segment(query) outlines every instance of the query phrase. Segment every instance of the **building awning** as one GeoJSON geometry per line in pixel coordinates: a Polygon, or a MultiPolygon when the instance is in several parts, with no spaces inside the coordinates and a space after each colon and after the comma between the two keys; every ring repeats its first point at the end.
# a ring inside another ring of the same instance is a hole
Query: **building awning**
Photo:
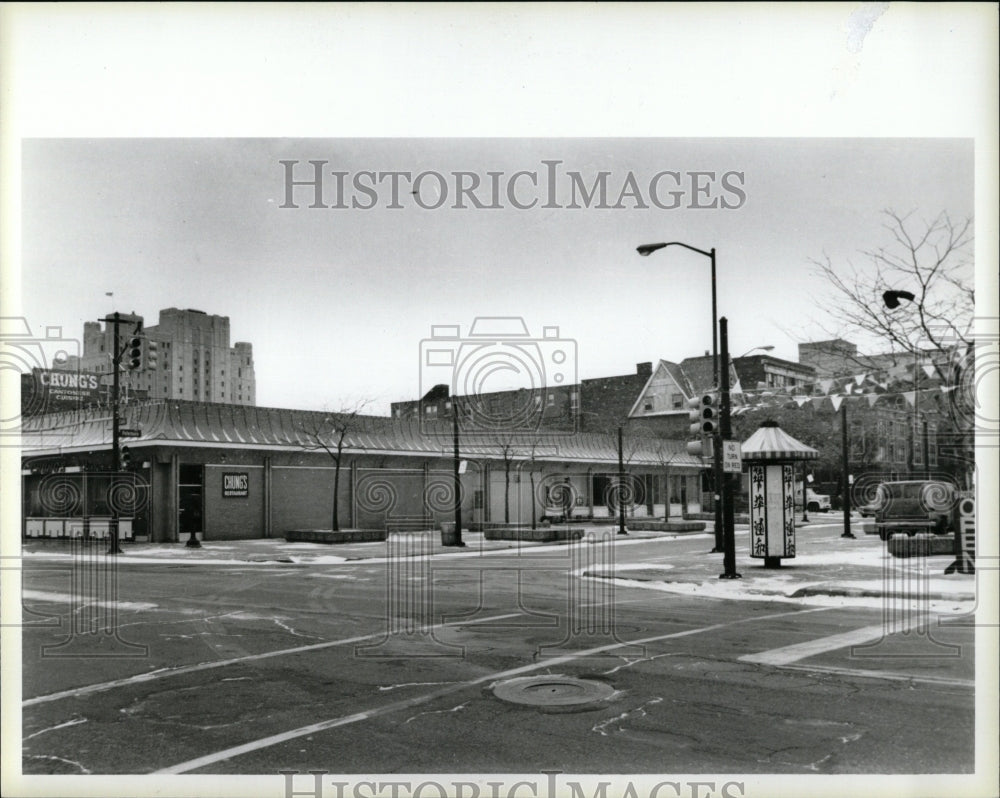
{"type": "MultiPolygon", "coordinates": [[[[119,442],[131,448],[153,446],[193,446],[231,449],[299,451],[320,451],[337,445],[337,423],[342,414],[172,400],[164,400],[127,406],[122,409],[121,427],[134,433],[119,442]]],[[[543,429],[514,434],[463,430],[460,435],[460,457],[467,458],[551,461],[617,465],[617,440],[608,433],[561,432],[543,429]]],[[[349,420],[343,442],[344,452],[451,457],[453,449],[452,428],[450,422],[410,421],[378,416],[358,416],[349,420]]],[[[111,448],[111,413],[106,409],[52,414],[25,419],[21,436],[25,455],[45,455],[111,448]]],[[[626,435],[624,458],[627,466],[703,469],[702,461],[686,452],[684,441],[626,435]]]]}
{"type": "Polygon", "coordinates": [[[780,429],[776,422],[765,421],[741,446],[743,460],[754,461],[785,461],[818,459],[819,454],[818,450],[808,446],[780,429]]]}

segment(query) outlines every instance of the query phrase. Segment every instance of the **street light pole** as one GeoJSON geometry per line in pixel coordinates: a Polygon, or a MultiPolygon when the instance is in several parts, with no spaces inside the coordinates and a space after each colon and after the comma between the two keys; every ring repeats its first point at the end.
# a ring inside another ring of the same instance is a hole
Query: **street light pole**
{"type": "MultiPolygon", "coordinates": [[[[909,433],[908,472],[911,479],[915,478],[915,457],[917,449],[920,422],[919,413],[919,346],[915,344],[914,349],[913,384],[913,415],[909,433]]],[[[903,290],[888,290],[883,293],[883,301],[885,306],[890,309],[898,308],[901,299],[906,300],[912,303],[916,302],[916,296],[911,292],[903,290]]],[[[925,421],[923,439],[921,448],[923,453],[923,469],[927,472],[929,455],[925,421]]],[[[922,312],[922,306],[918,305],[918,310],[922,312]]]]}
{"type": "Polygon", "coordinates": [[[843,532],[841,537],[852,539],[856,536],[851,532],[850,512],[851,504],[849,466],[847,404],[846,396],[842,401],[840,409],[841,417],[842,461],[842,486],[843,508],[843,532]]]}
{"type": "MultiPolygon", "coordinates": [[[[730,475],[725,473],[721,485],[723,500],[722,504],[723,522],[724,554],[723,558],[724,572],[719,578],[732,579],[742,578],[736,571],[733,491],[729,485],[730,475]]],[[[722,372],[721,376],[719,442],[731,439],[731,415],[729,370],[727,366],[722,372]]],[[[720,334],[723,360],[728,364],[728,321],[723,316],[719,321],[720,334]]],[[[721,474],[721,445],[715,450],[721,474]]]]}
{"type": "MultiPolygon", "coordinates": [[[[716,257],[716,251],[714,247],[707,251],[692,246],[682,242],[675,241],[643,245],[636,248],[640,256],[647,256],[660,249],[670,246],[680,246],[709,258],[711,265],[711,280],[714,388],[718,390],[720,385],[719,342],[717,300],[716,257]]],[[[710,553],[719,553],[724,551],[723,518],[722,503],[723,488],[721,438],[718,430],[713,437],[713,494],[715,543],[710,553]]],[[[725,367],[728,379],[728,360],[725,367]]]]}

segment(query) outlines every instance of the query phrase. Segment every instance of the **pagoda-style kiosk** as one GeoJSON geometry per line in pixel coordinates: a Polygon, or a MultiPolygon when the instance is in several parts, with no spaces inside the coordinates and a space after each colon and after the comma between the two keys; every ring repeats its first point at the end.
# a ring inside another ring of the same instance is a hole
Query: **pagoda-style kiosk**
{"type": "Polygon", "coordinates": [[[782,431],[775,421],[766,421],[741,445],[742,459],[749,467],[750,557],[764,559],[764,568],[776,568],[781,566],[781,559],[795,557],[795,507],[794,462],[819,458],[819,452],[782,431]]]}

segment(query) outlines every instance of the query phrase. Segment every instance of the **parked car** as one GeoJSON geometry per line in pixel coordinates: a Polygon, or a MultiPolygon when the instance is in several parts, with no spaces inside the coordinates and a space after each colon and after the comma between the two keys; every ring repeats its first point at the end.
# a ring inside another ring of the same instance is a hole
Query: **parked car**
{"type": "Polygon", "coordinates": [[[865,518],[874,517],[880,506],[878,501],[876,499],[870,503],[858,506],[856,509],[861,516],[865,518]]]}
{"type": "Polygon", "coordinates": [[[883,483],[878,486],[874,514],[875,522],[868,531],[879,536],[883,540],[887,540],[895,534],[905,534],[912,536],[918,533],[949,534],[952,530],[952,512],[958,495],[954,486],[944,482],[932,480],[909,480],[883,483]]]}

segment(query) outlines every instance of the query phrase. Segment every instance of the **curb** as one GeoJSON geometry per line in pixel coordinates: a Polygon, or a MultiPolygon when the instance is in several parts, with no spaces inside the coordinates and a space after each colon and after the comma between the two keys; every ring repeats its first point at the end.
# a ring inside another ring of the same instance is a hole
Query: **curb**
{"type": "MultiPolygon", "coordinates": [[[[820,596],[912,600],[913,595],[896,591],[887,592],[864,588],[840,587],[833,585],[829,587],[804,587],[789,593],[773,590],[754,590],[755,596],[793,599],[820,596]]],[[[598,572],[583,571],[581,575],[590,578],[664,584],[697,586],[698,582],[682,580],[619,575],[610,575],[598,572]]],[[[961,592],[950,593],[948,592],[936,591],[920,596],[921,600],[936,601],[976,601],[975,593],[961,592]]]]}

